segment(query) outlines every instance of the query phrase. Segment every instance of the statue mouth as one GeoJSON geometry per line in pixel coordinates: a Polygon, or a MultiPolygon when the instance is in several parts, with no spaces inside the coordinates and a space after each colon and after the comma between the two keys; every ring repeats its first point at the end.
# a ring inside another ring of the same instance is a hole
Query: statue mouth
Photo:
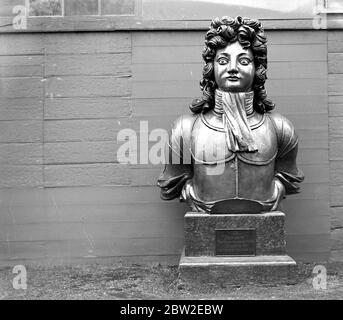
{"type": "Polygon", "coordinates": [[[239,77],[237,76],[230,76],[226,78],[230,81],[238,81],[239,79],[239,77]]]}

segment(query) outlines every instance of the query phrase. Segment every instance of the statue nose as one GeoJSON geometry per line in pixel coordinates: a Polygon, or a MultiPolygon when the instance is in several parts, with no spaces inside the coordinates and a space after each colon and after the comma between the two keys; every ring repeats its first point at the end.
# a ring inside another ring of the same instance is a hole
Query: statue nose
{"type": "Polygon", "coordinates": [[[228,73],[236,73],[238,72],[237,65],[236,61],[230,61],[230,63],[228,65],[228,70],[227,68],[228,73]]]}

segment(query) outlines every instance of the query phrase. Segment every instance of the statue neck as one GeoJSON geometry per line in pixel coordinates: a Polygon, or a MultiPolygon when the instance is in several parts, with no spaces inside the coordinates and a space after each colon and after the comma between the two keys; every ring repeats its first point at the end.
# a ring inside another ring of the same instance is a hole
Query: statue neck
{"type": "Polygon", "coordinates": [[[254,91],[244,92],[239,92],[235,93],[231,92],[227,92],[217,89],[215,91],[215,106],[213,110],[216,114],[220,116],[224,113],[223,106],[223,95],[229,95],[236,98],[234,100],[241,105],[244,109],[246,113],[247,117],[253,115],[254,111],[253,105],[254,91]]]}
{"type": "Polygon", "coordinates": [[[253,91],[249,92],[241,92],[235,93],[216,90],[215,95],[215,104],[214,113],[222,119],[224,129],[226,136],[226,141],[228,149],[234,152],[257,152],[257,147],[250,126],[248,119],[249,116],[252,117],[254,113],[253,104],[253,99],[254,95],[253,91]]]}

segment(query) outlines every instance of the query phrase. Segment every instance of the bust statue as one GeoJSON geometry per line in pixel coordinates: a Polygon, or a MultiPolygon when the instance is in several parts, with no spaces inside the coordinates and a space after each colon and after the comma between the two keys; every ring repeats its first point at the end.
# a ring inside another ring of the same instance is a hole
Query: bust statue
{"type": "Polygon", "coordinates": [[[267,96],[265,88],[267,65],[267,41],[261,23],[257,20],[239,17],[233,18],[224,17],[213,19],[205,38],[205,45],[202,55],[205,62],[203,69],[203,77],[200,83],[202,98],[193,100],[190,107],[192,114],[183,115],[174,121],[166,150],[167,157],[165,167],[158,180],[162,199],[169,200],[179,197],[181,201],[187,202],[193,211],[218,214],[223,213],[229,214],[244,213],[252,214],[278,210],[281,201],[285,195],[299,192],[298,184],[304,180],[303,174],[297,167],[296,161],[298,146],[298,137],[291,122],[280,114],[273,112],[274,104],[267,96]]]}

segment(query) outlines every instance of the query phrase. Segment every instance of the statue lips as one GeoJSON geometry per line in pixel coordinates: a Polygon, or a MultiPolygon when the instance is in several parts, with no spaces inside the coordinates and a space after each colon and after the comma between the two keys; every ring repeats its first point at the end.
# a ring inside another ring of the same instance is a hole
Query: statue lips
{"type": "Polygon", "coordinates": [[[226,78],[230,81],[237,81],[241,78],[235,75],[230,75],[226,78]]]}

